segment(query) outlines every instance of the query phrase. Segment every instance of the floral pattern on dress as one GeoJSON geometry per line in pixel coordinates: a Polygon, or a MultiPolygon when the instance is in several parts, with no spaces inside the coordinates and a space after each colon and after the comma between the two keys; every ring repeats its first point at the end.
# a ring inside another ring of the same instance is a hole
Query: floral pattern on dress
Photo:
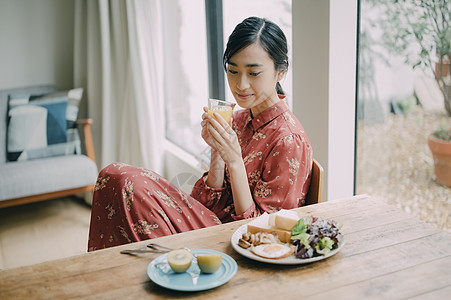
{"type": "Polygon", "coordinates": [[[272,196],[273,192],[267,185],[267,184],[261,181],[258,181],[256,186],[255,191],[256,196],[263,198],[266,198],[272,196]]]}
{"type": "Polygon", "coordinates": [[[233,206],[232,204],[227,206],[222,210],[226,213],[231,213],[233,210],[233,206]]]}
{"type": "Polygon", "coordinates": [[[259,170],[257,170],[248,174],[249,185],[253,187],[254,187],[261,178],[261,171],[259,170]]]}
{"type": "Polygon", "coordinates": [[[159,228],[158,224],[156,222],[150,223],[145,220],[138,220],[138,222],[133,224],[132,225],[133,231],[139,234],[149,234],[154,230],[155,230],[159,228]]]}
{"type": "Polygon", "coordinates": [[[222,223],[219,218],[215,215],[211,215],[212,218],[211,219],[215,224],[219,225],[223,224],[222,223]]]}
{"type": "Polygon", "coordinates": [[[186,204],[188,208],[192,208],[193,207],[191,203],[189,201],[188,197],[185,193],[180,190],[179,189],[178,194],[179,194],[182,201],[186,204]]]}
{"type": "Polygon", "coordinates": [[[107,177],[103,178],[99,176],[97,179],[94,189],[94,191],[97,191],[103,189],[105,187],[106,187],[107,182],[110,180],[110,176],[105,176],[107,177]]]}
{"type": "Polygon", "coordinates": [[[292,144],[294,141],[294,139],[293,135],[289,134],[291,135],[289,135],[285,137],[284,136],[284,140],[290,144],[292,144]]]}
{"type": "Polygon", "coordinates": [[[293,117],[288,112],[284,112],[283,115],[284,119],[288,122],[294,126],[296,125],[296,123],[293,117]]]}
{"type": "Polygon", "coordinates": [[[250,153],[243,159],[245,165],[250,164],[254,159],[259,158],[257,159],[262,160],[262,151],[258,151],[250,153]]]}
{"type": "Polygon", "coordinates": [[[261,140],[266,138],[266,134],[260,131],[256,131],[252,138],[255,140],[261,140]]]}
{"type": "Polygon", "coordinates": [[[108,211],[107,217],[109,218],[107,219],[112,219],[112,217],[116,216],[116,212],[115,209],[114,209],[112,204],[111,203],[109,204],[104,208],[108,211]]]}
{"type": "Polygon", "coordinates": [[[145,177],[147,177],[155,181],[156,182],[160,182],[160,180],[159,176],[156,175],[153,171],[143,168],[141,168],[142,172],[141,170],[141,175],[145,177]]]}
{"type": "Polygon", "coordinates": [[[210,195],[211,195],[210,202],[208,203],[212,204],[217,202],[221,197],[222,193],[220,192],[212,191],[210,195]]]}
{"type": "Polygon", "coordinates": [[[236,122],[232,122],[232,128],[237,134],[237,136],[241,135],[241,129],[237,126],[236,122]]]}
{"type": "Polygon", "coordinates": [[[266,208],[268,213],[275,213],[281,210],[281,208],[280,207],[276,207],[268,205],[266,208]]]}
{"type": "Polygon", "coordinates": [[[169,218],[163,209],[159,209],[158,212],[163,218],[165,222],[170,222],[170,219],[169,218]]]}
{"type": "Polygon", "coordinates": [[[291,160],[287,158],[286,159],[289,165],[289,170],[288,170],[293,176],[297,176],[297,172],[298,172],[300,166],[300,162],[295,158],[297,157],[292,157],[292,159],[291,160]]]}
{"type": "Polygon", "coordinates": [[[120,226],[117,226],[121,235],[122,236],[126,239],[128,243],[132,243],[134,241],[132,240],[131,240],[127,232],[124,227],[120,226]]]}
{"type": "Polygon", "coordinates": [[[131,203],[133,200],[133,196],[134,188],[133,181],[127,179],[126,177],[124,186],[122,190],[122,198],[125,204],[125,206],[126,210],[130,211],[131,207],[131,203]]]}
{"type": "Polygon", "coordinates": [[[298,206],[302,206],[305,205],[305,199],[306,195],[305,193],[301,193],[301,197],[297,199],[298,201],[298,206]]]}
{"type": "Polygon", "coordinates": [[[119,170],[125,167],[128,167],[129,165],[125,163],[119,162],[111,164],[119,170]]]}
{"type": "Polygon", "coordinates": [[[182,213],[182,211],[181,207],[177,205],[175,201],[167,194],[166,194],[159,190],[156,190],[155,193],[162,201],[163,199],[164,204],[174,209],[179,213],[182,213]]]}

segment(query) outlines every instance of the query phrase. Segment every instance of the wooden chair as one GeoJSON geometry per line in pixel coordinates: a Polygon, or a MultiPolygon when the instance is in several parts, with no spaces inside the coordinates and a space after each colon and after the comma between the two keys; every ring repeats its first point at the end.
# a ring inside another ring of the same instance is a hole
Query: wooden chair
{"type": "Polygon", "coordinates": [[[324,170],[323,168],[317,160],[313,159],[311,180],[309,189],[305,199],[305,206],[307,205],[316,204],[322,202],[322,196],[323,182],[324,170]]]}

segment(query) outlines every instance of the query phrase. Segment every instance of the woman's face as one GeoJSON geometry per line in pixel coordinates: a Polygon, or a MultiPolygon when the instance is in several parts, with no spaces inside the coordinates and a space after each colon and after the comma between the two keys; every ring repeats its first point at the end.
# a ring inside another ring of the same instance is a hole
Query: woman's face
{"type": "Polygon", "coordinates": [[[276,71],[274,63],[268,54],[259,43],[254,43],[239,51],[230,58],[227,67],[227,76],[230,89],[238,105],[244,108],[250,108],[254,117],[267,108],[271,106],[279,100],[276,90],[276,83],[282,79],[285,71],[276,71]]]}

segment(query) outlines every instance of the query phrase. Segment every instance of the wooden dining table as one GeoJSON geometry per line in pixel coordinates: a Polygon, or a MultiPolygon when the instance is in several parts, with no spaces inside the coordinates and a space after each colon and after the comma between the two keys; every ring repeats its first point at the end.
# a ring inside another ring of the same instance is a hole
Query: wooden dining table
{"type": "Polygon", "coordinates": [[[120,250],[145,248],[149,241],[143,241],[38,264],[0,271],[0,299],[63,299],[72,298],[129,299],[191,298],[208,299],[423,299],[451,299],[451,234],[425,223],[394,206],[366,195],[359,195],[351,197],[329,201],[296,209],[300,213],[333,220],[341,223],[345,244],[337,254],[314,263],[294,265],[282,265],[260,262],[241,255],[231,246],[231,235],[249,219],[150,240],[155,243],[173,248],[181,247],[216,250],[231,256],[237,263],[237,272],[229,281],[219,286],[201,291],[185,292],[164,288],[150,280],[147,271],[149,263],[162,254],[154,253],[143,253],[135,255],[120,254],[120,250]]]}

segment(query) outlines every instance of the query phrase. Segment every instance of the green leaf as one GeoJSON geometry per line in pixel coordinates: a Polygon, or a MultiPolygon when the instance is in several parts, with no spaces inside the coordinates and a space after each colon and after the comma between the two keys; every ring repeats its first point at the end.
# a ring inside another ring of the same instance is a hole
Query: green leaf
{"type": "Polygon", "coordinates": [[[306,233],[302,233],[291,237],[292,240],[299,240],[301,244],[303,244],[306,248],[307,249],[311,248],[309,241],[310,235],[306,233]]]}
{"type": "Polygon", "coordinates": [[[301,220],[300,218],[294,227],[293,227],[291,231],[292,231],[292,238],[293,240],[293,236],[300,235],[298,234],[306,233],[307,229],[306,225],[304,224],[304,220],[302,217],[301,220]]]}
{"type": "Polygon", "coordinates": [[[331,239],[328,237],[323,237],[315,246],[317,253],[324,255],[326,255],[331,251],[333,246],[335,242],[331,239]]]}

